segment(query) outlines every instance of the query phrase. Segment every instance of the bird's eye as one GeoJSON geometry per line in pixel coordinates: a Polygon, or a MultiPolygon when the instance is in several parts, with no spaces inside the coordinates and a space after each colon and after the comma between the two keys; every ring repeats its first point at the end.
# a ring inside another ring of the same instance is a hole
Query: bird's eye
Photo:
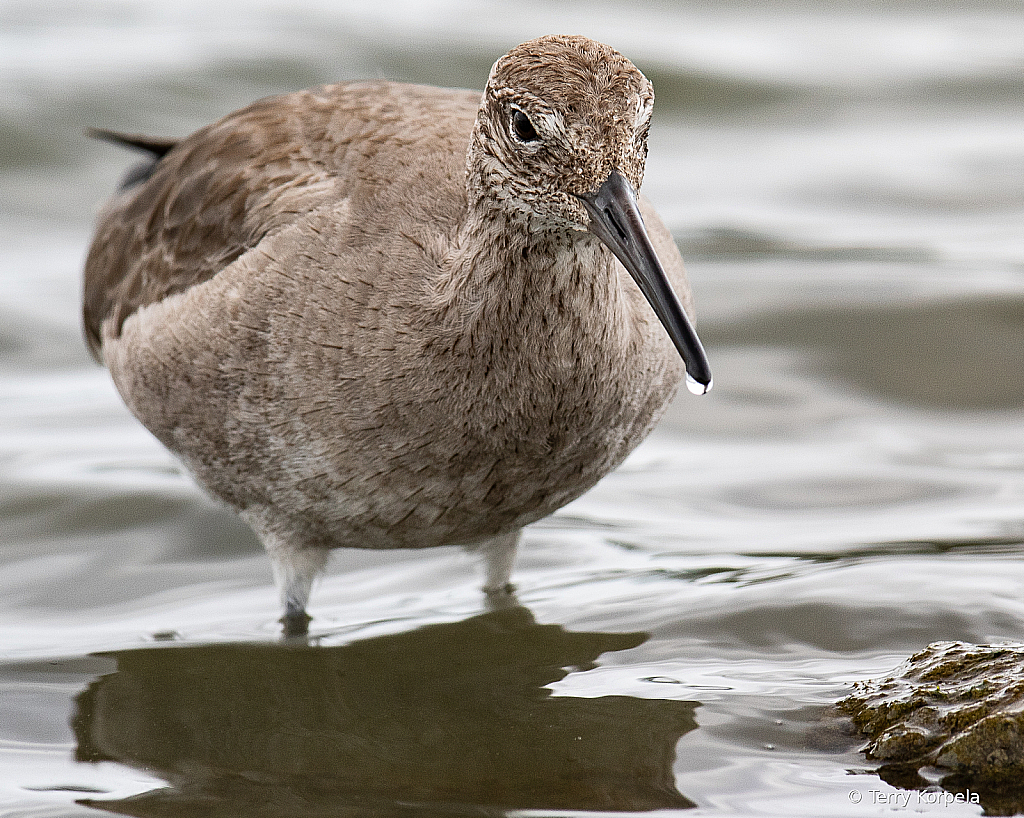
{"type": "Polygon", "coordinates": [[[540,137],[529,118],[522,110],[514,109],[511,120],[512,129],[515,135],[520,141],[529,143],[537,141],[540,137]]]}

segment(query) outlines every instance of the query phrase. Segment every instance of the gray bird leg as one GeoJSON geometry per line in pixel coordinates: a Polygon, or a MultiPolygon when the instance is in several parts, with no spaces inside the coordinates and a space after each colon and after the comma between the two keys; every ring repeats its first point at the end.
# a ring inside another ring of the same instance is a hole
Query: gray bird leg
{"type": "Polygon", "coordinates": [[[466,547],[468,551],[482,556],[485,572],[484,592],[489,596],[500,595],[511,595],[515,589],[510,580],[516,556],[521,530],[516,530],[466,547]]]}
{"type": "Polygon", "coordinates": [[[283,609],[282,623],[286,637],[306,635],[310,616],[305,612],[314,579],[324,570],[330,552],[326,549],[298,546],[274,533],[253,525],[259,534],[270,557],[275,583],[279,591],[283,609]]]}

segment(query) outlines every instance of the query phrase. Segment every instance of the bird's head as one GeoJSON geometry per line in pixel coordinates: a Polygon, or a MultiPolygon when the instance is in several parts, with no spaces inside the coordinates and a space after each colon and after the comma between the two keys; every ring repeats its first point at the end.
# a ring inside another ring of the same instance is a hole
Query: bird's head
{"type": "Polygon", "coordinates": [[[546,36],[519,45],[497,61],[491,70],[476,124],[469,159],[471,193],[497,198],[505,212],[540,229],[552,227],[587,231],[591,220],[581,199],[595,192],[615,170],[638,191],[643,175],[654,96],[652,84],[628,59],[606,45],[578,36],[546,36]]]}
{"type": "Polygon", "coordinates": [[[705,353],[664,271],[645,228],[636,197],[643,178],[654,97],[653,85],[628,59],[610,47],[581,36],[546,36],[518,45],[493,65],[479,110],[467,157],[467,191],[469,200],[524,226],[531,232],[590,231],[618,258],[645,295],[685,362],[690,391],[702,393],[711,388],[711,376],[705,353]]]}

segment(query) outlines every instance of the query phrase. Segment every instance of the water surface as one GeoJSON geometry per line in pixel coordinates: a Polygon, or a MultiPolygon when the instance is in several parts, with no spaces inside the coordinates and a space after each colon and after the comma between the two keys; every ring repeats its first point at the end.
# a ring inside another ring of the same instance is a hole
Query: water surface
{"type": "Polygon", "coordinates": [[[428,2],[378,5],[319,2],[4,2],[0,4],[0,808],[2,816],[162,815],[541,815],[660,809],[679,815],[979,815],[980,806],[896,799],[849,740],[818,724],[824,706],[934,640],[1019,640],[1024,627],[1024,185],[1024,16],[1017,2],[776,3],[769,8],[742,3],[567,4],[428,2]],[[269,566],[249,530],[203,495],[123,407],[106,374],[89,360],[78,329],[79,276],[95,210],[131,163],[129,155],[81,136],[87,125],[176,136],[263,95],[337,79],[377,77],[481,88],[492,60],[522,39],[555,32],[588,34],[620,48],[654,80],[658,99],[645,189],[675,233],[688,263],[717,387],[705,398],[682,393],[652,437],[591,493],[526,532],[517,578],[521,608],[486,612],[475,567],[457,548],[417,553],[339,553],[312,600],[314,649],[279,644],[269,566]]]}

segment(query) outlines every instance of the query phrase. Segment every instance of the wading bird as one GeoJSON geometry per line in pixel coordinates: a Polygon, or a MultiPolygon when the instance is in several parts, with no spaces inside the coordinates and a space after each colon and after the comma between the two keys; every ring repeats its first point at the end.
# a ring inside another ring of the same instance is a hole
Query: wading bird
{"type": "Polygon", "coordinates": [[[495,63],[483,94],[379,81],[334,84],[258,101],[178,141],[99,132],[152,154],[102,212],[85,266],[84,318],[89,347],[106,366],[129,409],[182,461],[203,487],[238,511],[267,547],[281,593],[286,631],[303,632],[310,586],[334,547],[384,549],[463,544],[485,555],[487,592],[506,594],[520,530],[581,495],[619,463],[648,433],[684,377],[697,394],[710,388],[712,375],[690,322],[691,298],[677,247],[655,211],[639,196],[654,98],[650,81],[614,49],[582,37],[550,35],[519,45],[495,63]]]}

